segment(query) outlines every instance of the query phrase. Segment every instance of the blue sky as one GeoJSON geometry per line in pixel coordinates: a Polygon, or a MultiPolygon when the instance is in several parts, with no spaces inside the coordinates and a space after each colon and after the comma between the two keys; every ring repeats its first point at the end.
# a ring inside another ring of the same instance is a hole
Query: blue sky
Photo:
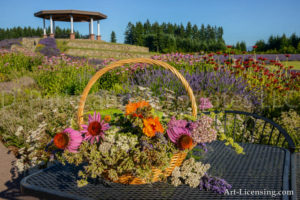
{"type": "MultiPolygon", "coordinates": [[[[42,10],[59,9],[74,9],[101,12],[109,17],[105,20],[101,20],[101,31],[102,39],[109,41],[112,29],[116,32],[118,42],[123,43],[124,39],[124,32],[129,21],[134,23],[137,21],[145,22],[148,18],[151,23],[156,21],[160,22],[183,23],[185,26],[188,21],[199,26],[203,24],[222,26],[224,30],[224,38],[227,44],[234,44],[238,41],[245,41],[249,47],[260,39],[267,39],[271,35],[280,35],[284,33],[288,36],[293,33],[300,35],[300,0],[188,0],[184,1],[174,0],[76,0],[0,0],[0,28],[6,28],[22,26],[42,27],[42,19],[33,16],[34,12],[42,10]]],[[[75,23],[74,28],[82,34],[88,34],[88,23],[75,23]]],[[[69,28],[71,23],[63,22],[57,22],[57,26],[69,28]]],[[[96,22],[94,25],[94,32],[96,32],[96,22]]]]}

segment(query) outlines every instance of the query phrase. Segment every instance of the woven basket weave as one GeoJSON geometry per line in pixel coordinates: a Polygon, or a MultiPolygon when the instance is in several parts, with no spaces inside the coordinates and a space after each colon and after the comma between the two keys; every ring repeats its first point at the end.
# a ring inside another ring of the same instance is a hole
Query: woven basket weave
{"type": "MultiPolygon", "coordinates": [[[[90,80],[84,90],[81,97],[77,115],[78,117],[78,123],[80,127],[84,122],[83,116],[85,103],[88,94],[90,90],[93,85],[102,75],[111,70],[126,64],[139,63],[145,63],[157,66],[161,66],[170,71],[177,76],[185,88],[188,94],[191,101],[192,109],[192,113],[194,117],[197,117],[197,108],[195,98],[192,90],[185,78],[173,67],[165,62],[151,59],[147,58],[137,58],[135,59],[128,59],[122,60],[112,63],[105,67],[99,70],[90,80]]],[[[179,152],[174,154],[170,161],[169,167],[162,172],[161,170],[153,167],[152,169],[153,175],[151,182],[156,182],[160,180],[160,175],[170,176],[175,167],[181,165],[183,161],[186,157],[186,152],[179,152]]],[[[132,176],[131,174],[121,175],[118,180],[113,182],[125,184],[144,184],[147,182],[140,178],[132,176]]]]}

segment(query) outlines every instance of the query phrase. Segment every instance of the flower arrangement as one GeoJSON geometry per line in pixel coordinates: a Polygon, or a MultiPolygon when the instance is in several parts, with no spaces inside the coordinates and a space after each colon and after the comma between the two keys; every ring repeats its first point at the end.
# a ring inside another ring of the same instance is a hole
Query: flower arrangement
{"type": "MultiPolygon", "coordinates": [[[[190,116],[181,117],[177,119],[173,116],[171,119],[155,116],[155,111],[149,103],[145,101],[138,102],[129,102],[125,107],[125,112],[120,112],[110,115],[105,115],[105,110],[101,113],[94,112],[94,114],[88,116],[88,123],[81,125],[81,130],[79,131],[68,128],[54,136],[53,143],[54,147],[60,151],[55,156],[63,163],[69,163],[77,165],[84,165],[84,169],[78,172],[81,179],[77,182],[79,187],[88,184],[88,178],[94,178],[101,177],[114,182],[122,183],[139,184],[139,183],[131,182],[133,178],[137,177],[144,183],[149,183],[157,181],[168,181],[175,186],[186,184],[194,188],[198,186],[200,190],[209,189],[219,193],[231,187],[226,181],[216,177],[212,177],[206,174],[211,165],[198,162],[192,157],[182,161],[177,165],[171,167],[173,156],[181,152],[187,154],[194,147],[199,144],[202,149],[207,151],[205,144],[217,139],[217,133],[212,126],[213,119],[203,114],[197,121],[190,116]],[[157,170],[161,171],[158,178],[155,174],[157,170]]],[[[207,98],[205,103],[211,109],[212,105],[207,98]]]]}
{"type": "MultiPolygon", "coordinates": [[[[205,143],[210,142],[217,139],[217,134],[212,125],[213,119],[203,113],[197,121],[197,110],[195,98],[191,89],[188,83],[182,75],[173,67],[163,62],[156,61],[149,59],[133,59],[115,62],[100,70],[93,76],[83,92],[78,109],[78,117],[79,131],[71,129],[67,129],[56,135],[53,143],[58,153],[56,155],[57,159],[64,163],[74,164],[82,167],[78,174],[79,179],[77,183],[79,187],[88,184],[88,179],[103,178],[113,182],[125,184],[143,184],[161,181],[170,182],[175,186],[182,184],[187,184],[191,187],[195,187],[200,186],[202,178],[206,175],[210,165],[195,160],[195,156],[190,151],[199,143],[200,147],[197,151],[207,151],[205,143]],[[122,110],[114,109],[115,112],[110,113],[109,109],[100,111],[88,116],[88,124],[84,123],[86,116],[83,110],[86,98],[92,86],[106,71],[123,65],[128,62],[142,62],[150,64],[157,64],[169,69],[179,78],[186,89],[189,95],[192,105],[193,116],[185,115],[174,116],[170,113],[161,113],[155,110],[149,102],[143,100],[136,102],[130,100],[122,110]]],[[[212,104],[207,99],[200,104],[202,110],[211,108],[212,104]]],[[[213,183],[223,186],[218,179],[214,179],[213,183]]],[[[232,145],[233,143],[226,138],[227,142],[232,145]]]]}

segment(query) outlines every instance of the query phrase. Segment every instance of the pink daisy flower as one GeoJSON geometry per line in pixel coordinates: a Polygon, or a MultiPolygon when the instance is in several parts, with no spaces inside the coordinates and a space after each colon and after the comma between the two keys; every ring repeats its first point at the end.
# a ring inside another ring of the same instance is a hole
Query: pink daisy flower
{"type": "Polygon", "coordinates": [[[186,135],[191,136],[191,133],[188,127],[188,122],[185,120],[176,120],[173,116],[168,124],[168,126],[167,133],[169,138],[173,143],[177,143],[179,139],[182,135],[186,135]]]}
{"type": "Polygon", "coordinates": [[[84,134],[85,134],[84,140],[92,142],[91,143],[91,144],[96,140],[98,143],[101,136],[102,139],[105,133],[104,131],[108,130],[109,129],[109,125],[107,122],[106,124],[104,120],[101,120],[101,116],[99,112],[97,115],[95,111],[93,116],[89,115],[89,118],[88,125],[82,125],[80,126],[84,129],[80,132],[84,134]]]}
{"type": "Polygon", "coordinates": [[[83,140],[82,135],[79,131],[74,130],[70,128],[68,128],[63,131],[64,132],[58,133],[56,134],[53,140],[55,146],[60,149],[67,150],[73,153],[76,153],[82,141],[83,140]]]}

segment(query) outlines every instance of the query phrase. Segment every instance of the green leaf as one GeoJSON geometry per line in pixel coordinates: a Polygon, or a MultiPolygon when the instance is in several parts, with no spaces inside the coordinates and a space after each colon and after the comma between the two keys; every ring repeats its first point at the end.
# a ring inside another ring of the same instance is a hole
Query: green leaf
{"type": "Polygon", "coordinates": [[[163,112],[155,110],[156,109],[152,109],[152,111],[151,111],[153,115],[159,117],[159,119],[162,119],[163,115],[163,112]]]}
{"type": "Polygon", "coordinates": [[[119,109],[115,108],[110,108],[108,109],[98,110],[86,112],[84,115],[89,115],[89,114],[93,115],[95,113],[93,112],[100,113],[101,117],[102,118],[103,118],[107,115],[110,115],[112,120],[116,119],[115,118],[115,115],[113,114],[123,114],[123,111],[119,109]]]}

